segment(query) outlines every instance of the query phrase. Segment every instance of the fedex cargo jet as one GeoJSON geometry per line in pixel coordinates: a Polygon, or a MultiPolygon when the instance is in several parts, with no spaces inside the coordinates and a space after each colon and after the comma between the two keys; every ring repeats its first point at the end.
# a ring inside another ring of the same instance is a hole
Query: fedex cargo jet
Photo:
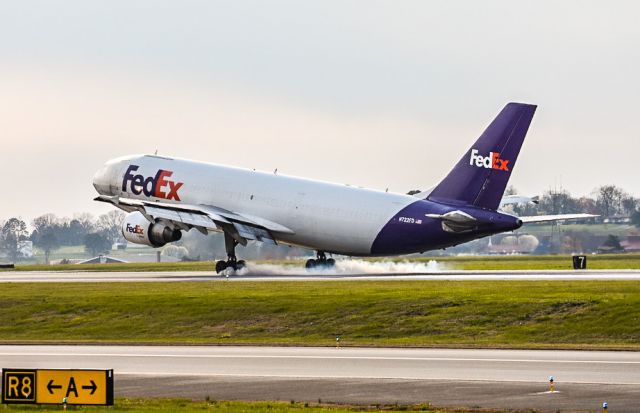
{"type": "Polygon", "coordinates": [[[157,247],[179,240],[183,231],[195,229],[205,234],[215,231],[224,233],[227,259],[216,262],[216,271],[241,268],[246,264],[237,258],[235,251],[237,245],[246,245],[248,241],[283,243],[305,247],[317,251],[317,257],[307,261],[306,267],[331,266],[336,262],[326,254],[354,256],[385,256],[416,253],[453,246],[479,238],[520,228],[524,223],[592,217],[588,214],[518,217],[498,211],[505,189],[536,108],[531,104],[509,103],[504,108],[443,180],[431,190],[414,195],[404,195],[270,173],[155,155],[127,156],[109,161],[94,175],[93,184],[99,195],[95,200],[110,203],[128,213],[122,228],[124,237],[131,242],[157,247]]]}

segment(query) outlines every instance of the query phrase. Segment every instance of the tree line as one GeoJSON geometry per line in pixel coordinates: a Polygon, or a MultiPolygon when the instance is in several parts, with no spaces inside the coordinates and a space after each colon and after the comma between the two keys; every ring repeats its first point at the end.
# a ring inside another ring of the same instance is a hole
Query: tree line
{"type": "Polygon", "coordinates": [[[58,217],[51,213],[40,216],[31,221],[31,232],[29,230],[26,222],[20,218],[14,217],[10,218],[5,221],[0,221],[0,250],[8,257],[15,261],[21,256],[20,247],[23,241],[32,241],[33,245],[41,249],[45,255],[45,260],[48,264],[50,253],[64,246],[74,246],[83,245],[88,253],[95,256],[111,249],[113,244],[122,240],[121,227],[125,214],[117,209],[96,217],[90,214],[86,213],[76,215],[72,218],[58,217]]]}
{"type": "MultiPolygon", "coordinates": [[[[530,215],[584,213],[600,215],[601,219],[609,219],[615,217],[637,217],[640,200],[622,189],[614,185],[605,185],[596,189],[590,196],[574,197],[566,189],[554,189],[546,191],[539,199],[538,204],[516,205],[512,209],[518,215],[530,215]]],[[[504,194],[508,195],[517,194],[517,190],[510,186],[504,194]]]]}

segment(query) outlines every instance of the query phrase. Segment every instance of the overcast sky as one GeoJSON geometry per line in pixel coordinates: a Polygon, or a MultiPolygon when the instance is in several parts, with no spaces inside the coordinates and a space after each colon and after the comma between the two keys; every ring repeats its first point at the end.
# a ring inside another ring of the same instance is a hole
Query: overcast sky
{"type": "Polygon", "coordinates": [[[636,2],[558,1],[293,1],[8,1],[0,0],[0,127],[2,192],[0,218],[20,216],[27,220],[47,212],[70,216],[75,212],[105,213],[110,207],[93,202],[92,175],[106,160],[129,153],[158,153],[290,174],[399,192],[433,186],[448,172],[507,101],[523,101],[539,106],[510,182],[523,194],[534,195],[560,185],[577,195],[588,194],[599,185],[612,183],[640,196],[638,179],[640,71],[640,8],[636,2]]]}

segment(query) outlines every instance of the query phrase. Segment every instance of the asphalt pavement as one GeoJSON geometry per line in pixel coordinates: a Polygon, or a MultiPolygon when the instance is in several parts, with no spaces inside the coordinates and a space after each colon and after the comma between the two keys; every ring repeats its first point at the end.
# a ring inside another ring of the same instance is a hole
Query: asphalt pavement
{"type": "Polygon", "coordinates": [[[0,346],[0,366],[7,368],[114,368],[116,380],[116,397],[160,396],[250,400],[272,400],[377,404],[396,403],[430,403],[441,406],[477,406],[491,408],[534,408],[548,411],[565,410],[597,410],[603,401],[608,401],[611,412],[637,412],[640,401],[640,352],[437,349],[274,347],[178,346],[0,346]],[[556,392],[549,393],[548,376],[555,376],[556,392]]]}

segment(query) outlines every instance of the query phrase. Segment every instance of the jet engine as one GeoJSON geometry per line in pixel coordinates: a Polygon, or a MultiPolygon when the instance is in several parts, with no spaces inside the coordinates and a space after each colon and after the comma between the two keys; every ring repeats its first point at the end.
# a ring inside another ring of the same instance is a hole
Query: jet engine
{"type": "Polygon", "coordinates": [[[127,214],[122,225],[122,232],[125,239],[130,242],[147,245],[154,247],[161,247],[170,242],[174,242],[180,240],[182,236],[181,231],[160,223],[156,223],[150,222],[141,212],[132,212],[127,214]]]}

